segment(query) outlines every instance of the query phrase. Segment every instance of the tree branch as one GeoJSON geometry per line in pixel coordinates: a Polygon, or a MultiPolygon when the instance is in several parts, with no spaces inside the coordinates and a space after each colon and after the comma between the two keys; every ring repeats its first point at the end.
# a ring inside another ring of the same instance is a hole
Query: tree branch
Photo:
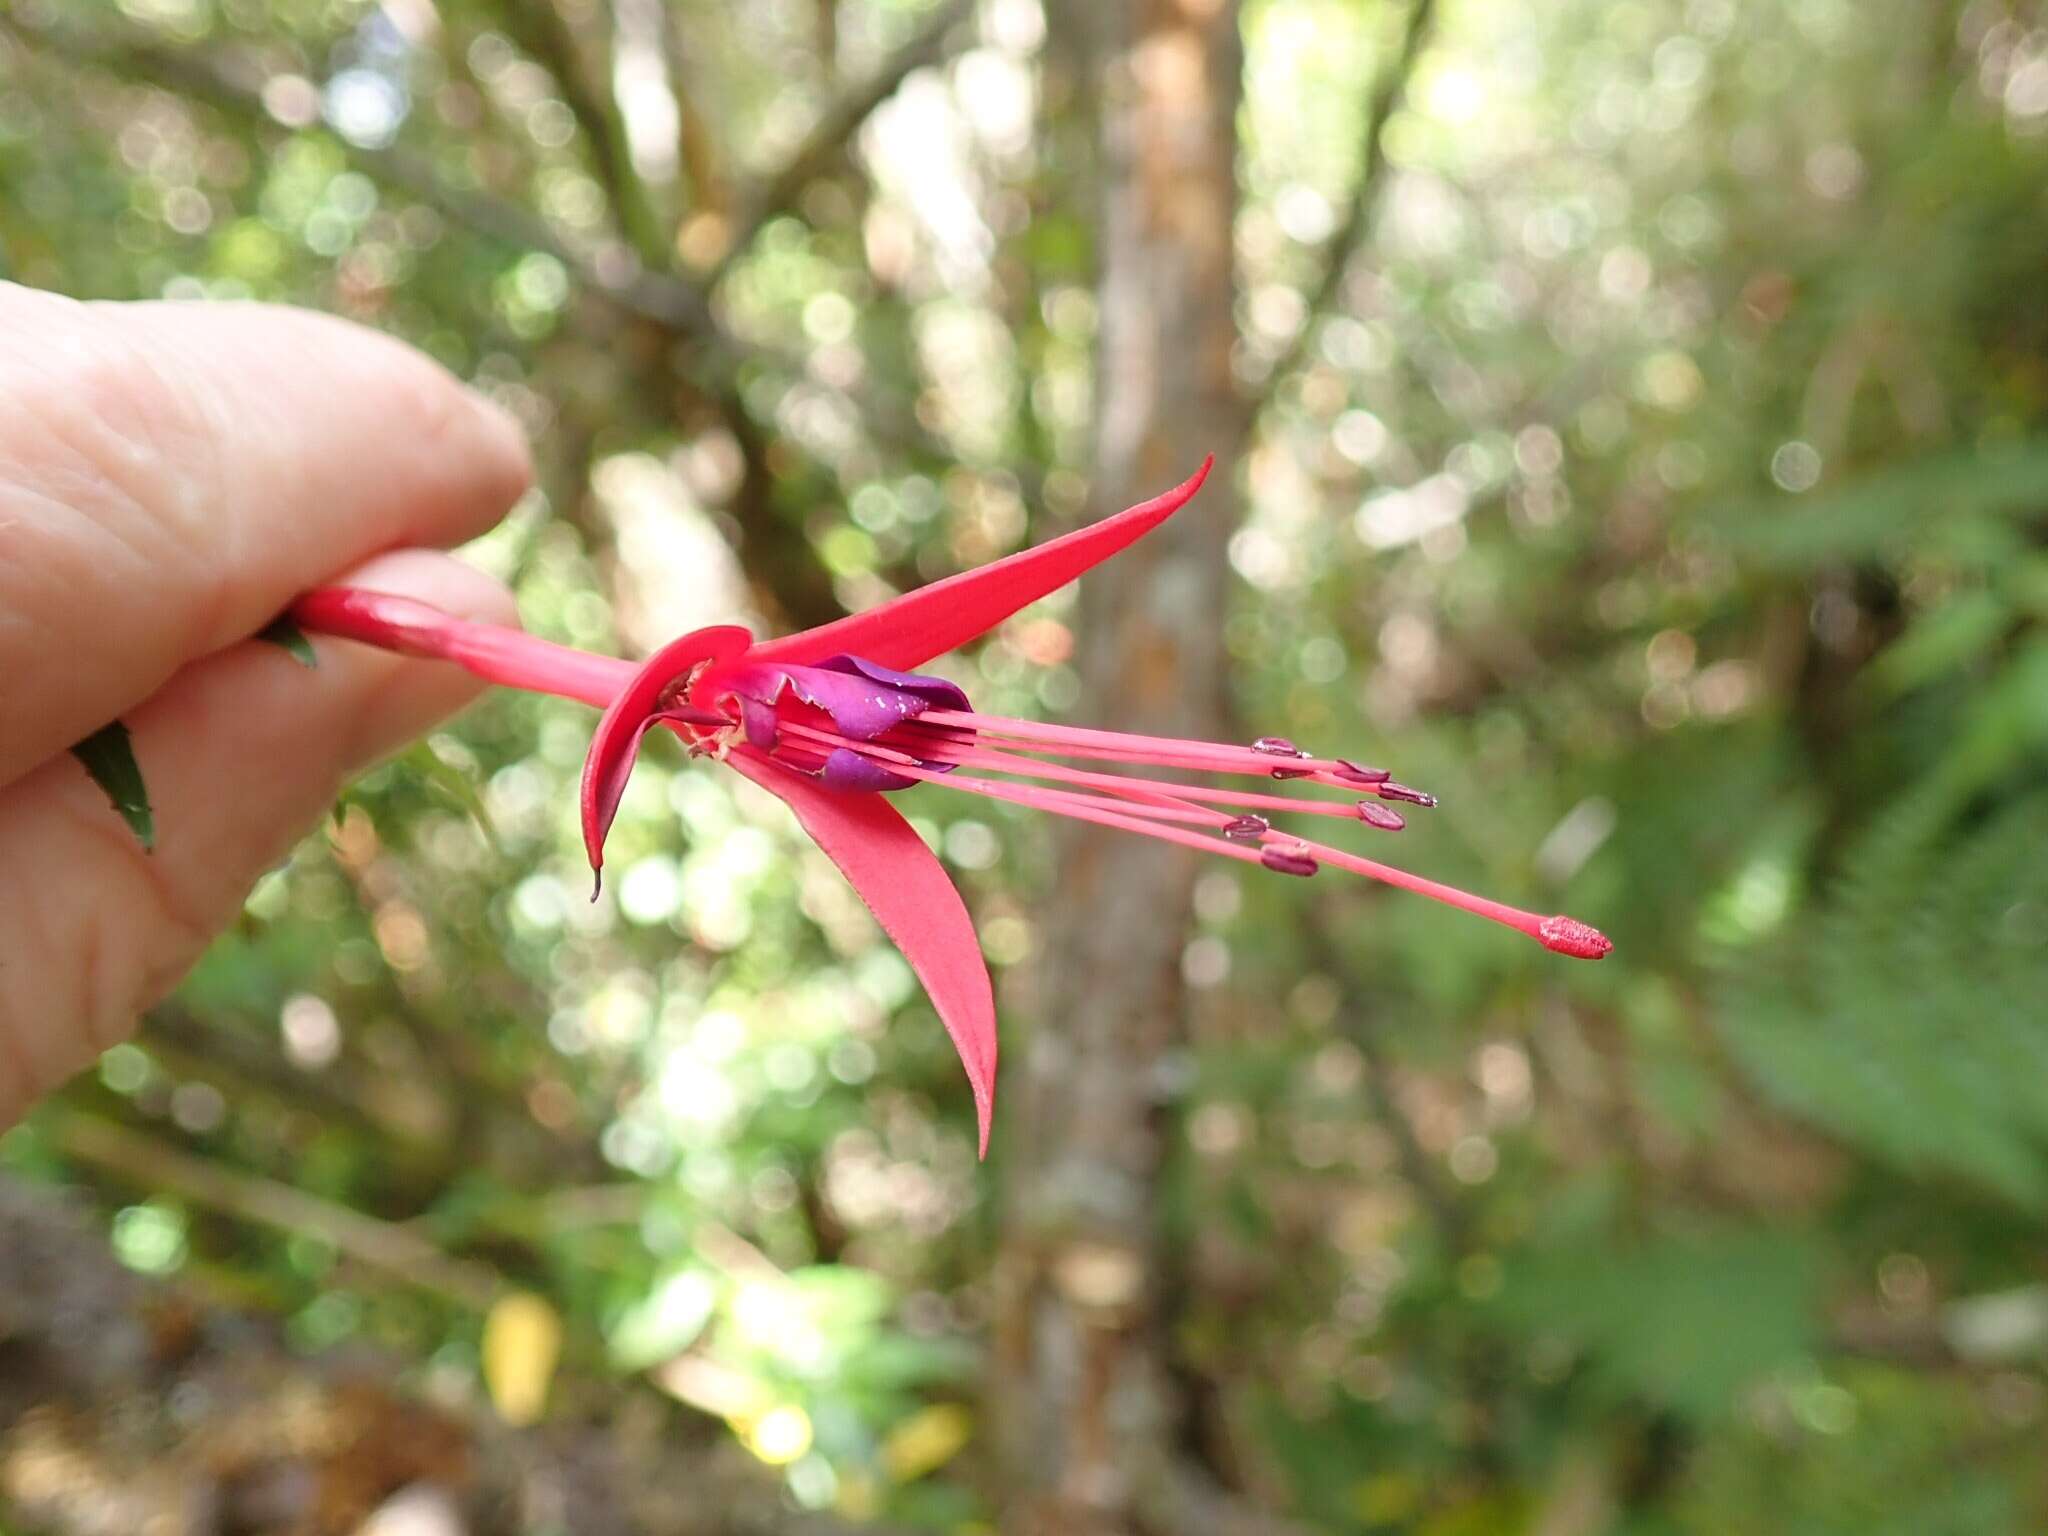
{"type": "Polygon", "coordinates": [[[574,26],[555,0],[525,0],[503,8],[503,20],[516,43],[552,73],[583,135],[600,185],[604,188],[620,229],[645,266],[658,272],[672,261],[672,242],[632,164],[624,117],[610,82],[611,45],[605,43],[594,66],[574,26]]]}
{"type": "Polygon", "coordinates": [[[1363,164],[1343,221],[1323,247],[1324,271],[1309,298],[1301,327],[1272,365],[1254,396],[1254,417],[1305,358],[1317,328],[1336,302],[1352,260],[1370,235],[1386,162],[1386,126],[1405,95],[1430,29],[1435,0],[1411,0],[1399,48],[1391,67],[1379,76],[1366,115],[1363,164]]]}
{"type": "Polygon", "coordinates": [[[662,52],[678,111],[678,157],[685,182],[690,213],[722,215],[728,207],[730,189],[721,168],[714,137],[698,101],[700,82],[692,55],[686,45],[678,19],[665,4],[659,7],[662,52]]]}
{"type": "MultiPolygon", "coordinates": [[[[373,149],[347,145],[352,161],[374,178],[419,200],[476,235],[557,258],[585,289],[621,311],[690,341],[707,358],[714,381],[706,392],[722,411],[741,412],[735,377],[749,357],[803,376],[806,360],[777,348],[739,341],[713,314],[704,288],[678,275],[647,270],[631,258],[573,247],[543,219],[515,201],[449,184],[422,155],[402,148],[373,149]]],[[[270,125],[258,86],[241,79],[234,70],[201,55],[133,41],[90,38],[70,29],[34,30],[0,14],[0,30],[35,51],[177,93],[252,124],[270,125]]],[[[950,447],[927,432],[911,413],[856,391],[843,393],[882,443],[950,461],[950,447]]],[[[948,12],[964,12],[967,0],[954,0],[948,12]]]]}
{"type": "Polygon", "coordinates": [[[352,1134],[404,1140],[404,1130],[379,1117],[353,1094],[337,1084],[334,1073],[309,1073],[290,1066],[278,1054],[230,1028],[205,1024],[188,1012],[174,998],[145,1013],[140,1041],[178,1075],[211,1075],[225,1079],[232,1097],[259,1089],[343,1123],[352,1134]]]}
{"type": "MultiPolygon", "coordinates": [[[[730,347],[699,288],[680,276],[649,271],[636,260],[607,260],[603,253],[571,247],[546,221],[515,202],[484,192],[449,185],[422,155],[402,148],[377,149],[348,145],[350,156],[366,173],[436,209],[453,222],[487,238],[555,257],[587,288],[621,310],[715,347],[730,347]]],[[[32,30],[18,20],[0,16],[0,29],[33,50],[176,92],[251,124],[270,125],[258,86],[247,83],[233,70],[199,53],[162,48],[138,41],[89,38],[71,29],[32,30]]]]}
{"type": "Polygon", "coordinates": [[[244,1174],[194,1156],[108,1120],[74,1112],[54,1117],[48,1133],[61,1154],[147,1189],[167,1191],[242,1220],[325,1241],[343,1258],[480,1311],[487,1309],[505,1288],[497,1275],[484,1266],[451,1257],[417,1234],[281,1184],[244,1174]]]}
{"type": "Polygon", "coordinates": [[[826,108],[804,141],[771,176],[739,197],[740,213],[726,250],[705,278],[706,289],[713,288],[748,249],[768,221],[791,208],[804,189],[838,157],[867,118],[898,89],[910,73],[941,58],[947,34],[972,12],[972,0],[945,0],[914,37],[871,74],[826,108]]]}
{"type": "MultiPolygon", "coordinates": [[[[648,269],[623,247],[598,250],[573,245],[542,218],[516,201],[451,184],[418,151],[344,144],[353,164],[383,184],[409,195],[475,235],[557,258],[587,294],[690,345],[699,366],[688,388],[728,422],[750,457],[757,482],[742,517],[742,563],[752,570],[778,524],[767,515],[767,452],[773,433],[751,418],[741,396],[740,375],[750,361],[805,378],[809,363],[797,352],[736,338],[713,311],[706,297],[710,284],[648,269]]],[[[138,83],[168,90],[259,128],[273,125],[262,102],[260,78],[201,52],[160,47],[134,36],[108,38],[68,27],[35,28],[0,14],[0,33],[67,65],[103,70],[138,83]]],[[[842,139],[921,62],[937,55],[947,29],[969,10],[969,0],[950,0],[883,69],[827,112],[816,133],[753,201],[747,239],[797,194],[842,139]]],[[[901,403],[858,387],[839,390],[878,447],[950,464],[956,458],[952,446],[930,431],[901,403]]],[[[838,616],[842,609],[828,578],[811,560],[771,559],[764,578],[793,621],[805,625],[838,616]]],[[[1036,480],[1027,470],[1011,468],[1028,492],[1036,480]]],[[[819,455],[793,440],[791,446],[812,459],[819,455]]]]}

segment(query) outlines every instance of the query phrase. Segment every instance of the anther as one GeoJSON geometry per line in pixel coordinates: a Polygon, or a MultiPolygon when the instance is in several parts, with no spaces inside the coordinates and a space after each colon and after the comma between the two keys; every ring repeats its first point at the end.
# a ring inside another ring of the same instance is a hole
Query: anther
{"type": "Polygon", "coordinates": [[[1272,779],[1284,781],[1306,778],[1314,776],[1314,770],[1276,768],[1269,771],[1272,779]]]}
{"type": "Polygon", "coordinates": [[[1319,865],[1313,857],[1304,852],[1295,852],[1274,848],[1266,848],[1261,855],[1261,863],[1267,868],[1280,873],[1301,877],[1309,877],[1317,872],[1319,865]]]}
{"type": "Polygon", "coordinates": [[[1362,765],[1347,759],[1337,759],[1335,772],[1337,776],[1355,783],[1373,785],[1386,782],[1392,777],[1389,770],[1362,765]]]}
{"type": "Polygon", "coordinates": [[[1359,801],[1356,808],[1359,819],[1368,825],[1384,831],[1396,832],[1405,829],[1405,820],[1397,811],[1370,801],[1359,801]]]}
{"type": "Polygon", "coordinates": [[[1235,841],[1258,843],[1270,829],[1270,823],[1261,816],[1247,814],[1236,818],[1222,828],[1223,835],[1235,841]]]}
{"type": "Polygon", "coordinates": [[[1427,808],[1436,806],[1439,802],[1435,796],[1397,782],[1388,781],[1378,784],[1374,792],[1383,799],[1403,801],[1427,808]]]}
{"type": "Polygon", "coordinates": [[[1582,921],[1562,915],[1544,918],[1539,925],[1537,936],[1540,943],[1554,952],[1572,957],[1596,960],[1603,958],[1612,951],[1612,943],[1606,936],[1582,921]]]}
{"type": "Polygon", "coordinates": [[[1309,755],[1287,738],[1275,736],[1267,736],[1256,739],[1251,745],[1250,750],[1266,755],[1301,758],[1309,755]]]}

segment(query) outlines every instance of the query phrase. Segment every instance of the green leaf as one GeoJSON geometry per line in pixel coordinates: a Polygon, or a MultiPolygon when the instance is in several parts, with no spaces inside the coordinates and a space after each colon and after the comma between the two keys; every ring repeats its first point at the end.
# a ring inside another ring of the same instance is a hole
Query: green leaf
{"type": "Polygon", "coordinates": [[[2002,594],[1981,591],[1964,594],[1927,612],[1873,660],[1865,675],[1867,685],[1885,697],[1897,697],[1964,667],[1988,652],[2009,628],[2014,615],[2002,594]]]}
{"type": "Polygon", "coordinates": [[[1968,563],[1987,564],[2019,554],[2025,546],[2008,524],[2048,512],[2048,441],[2032,440],[2020,444],[1926,456],[1891,466],[1837,488],[1795,497],[1775,496],[1733,512],[1722,531],[1736,549],[1777,567],[1800,570],[1836,560],[1877,558],[1909,540],[1934,547],[1968,563]]]}
{"type": "MultiPolygon", "coordinates": [[[[499,858],[506,857],[506,850],[495,823],[475,781],[465,769],[440,754],[429,740],[421,740],[408,749],[399,760],[405,769],[416,775],[428,790],[470,817],[492,851],[499,858]]],[[[338,800],[336,808],[337,826],[344,808],[338,800]]]]}
{"type": "Polygon", "coordinates": [[[1812,1349],[1816,1329],[1819,1263],[1810,1237],[1786,1231],[1728,1226],[1668,1234],[1617,1250],[1595,1242],[1574,1242],[1512,1267],[1499,1304],[1506,1316],[1541,1333],[1569,1341],[1589,1355],[1594,1378],[1618,1396],[1644,1398],[1701,1422],[1725,1415],[1744,1386],[1812,1349]]]}
{"type": "Polygon", "coordinates": [[[2016,647],[2009,660],[1972,695],[1946,746],[1934,782],[1955,798],[2000,779],[2048,751],[2048,637],[2035,637],[2016,647]]]}
{"type": "Polygon", "coordinates": [[[1790,935],[1776,963],[1747,963],[1722,984],[1715,1021],[1735,1060],[1776,1105],[1909,1173],[1961,1174],[2032,1209],[2048,1204],[2048,1019],[2040,1003],[2048,988],[2048,795],[2039,791],[1986,811],[1972,793],[1933,783],[1897,800],[1854,848],[1818,916],[1790,935]]]}
{"type": "Polygon", "coordinates": [[[607,1341],[613,1365],[623,1372],[636,1372],[653,1367],[683,1352],[700,1336],[713,1317],[720,1291],[715,1278],[700,1266],[688,1265],[668,1271],[643,1298],[627,1309],[609,1329],[607,1341]]]}
{"type": "Polygon", "coordinates": [[[121,816],[146,851],[154,851],[154,822],[145,782],[133,751],[129,733],[122,723],[115,720],[70,749],[94,781],[108,797],[113,809],[121,816]]]}
{"type": "Polygon", "coordinates": [[[281,615],[256,634],[256,638],[279,646],[308,669],[318,668],[317,656],[304,632],[287,616],[281,615]]]}

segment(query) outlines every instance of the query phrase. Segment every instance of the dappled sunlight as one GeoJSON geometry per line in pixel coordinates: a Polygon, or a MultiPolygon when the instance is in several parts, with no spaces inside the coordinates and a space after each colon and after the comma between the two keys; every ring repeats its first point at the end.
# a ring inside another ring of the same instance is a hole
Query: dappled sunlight
{"type": "MultiPolygon", "coordinates": [[[[350,1535],[405,1489],[459,1489],[521,1531],[789,1529],[1162,1530],[1599,1534],[1661,1529],[1995,1535],[2043,1523],[2041,1209],[2048,1196],[2048,905],[2040,770],[2048,680],[2048,310],[2042,303],[2048,20],[2037,3],[1213,0],[1127,10],[1024,0],[334,0],[15,0],[0,18],[0,277],[93,298],[303,303],[397,334],[514,412],[536,449],[536,490],[465,555],[511,586],[527,633],[618,670],[694,630],[800,634],[1063,536],[1217,458],[1212,481],[1170,528],[893,683],[972,698],[863,736],[772,670],[726,697],[777,709],[762,772],[883,774],[910,853],[960,892],[962,955],[991,974],[1005,1069],[989,1161],[941,1012],[881,921],[767,779],[724,771],[749,742],[739,717],[650,733],[595,852],[577,810],[595,711],[507,688],[352,784],[137,1037],[0,1141],[5,1179],[76,1185],[120,1284],[148,1285],[149,1393],[100,1399],[78,1330],[1,1260],[0,1529],[138,1530],[192,1486],[236,1529],[350,1535]],[[1613,934],[1614,958],[1586,967],[1358,878],[1418,797],[1369,761],[1441,799],[1398,838],[1457,903],[1587,957],[1613,934]],[[389,1402],[331,1393],[325,1362],[357,1356],[448,1423],[395,1447],[389,1402]],[[1267,842],[1271,796],[1342,789],[1330,844],[1267,842]],[[244,1311],[275,1322],[250,1357],[299,1386],[220,1392],[244,1311]]],[[[691,671],[646,700],[691,703],[691,671]]]]}

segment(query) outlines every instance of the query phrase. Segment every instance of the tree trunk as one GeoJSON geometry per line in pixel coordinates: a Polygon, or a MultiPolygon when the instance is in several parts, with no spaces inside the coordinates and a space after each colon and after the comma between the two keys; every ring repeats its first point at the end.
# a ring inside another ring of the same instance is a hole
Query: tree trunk
{"type": "MultiPolygon", "coordinates": [[[[1167,1367],[1157,1189],[1166,1132],[1164,1073],[1185,1036],[1182,961],[1190,914],[1194,856],[1139,838],[1082,828],[1062,844],[1033,1021],[1011,1092],[992,1413],[1008,1479],[1005,1530],[1079,1536],[1177,1528],[1180,1424],[1167,1367]]],[[[1155,0],[1109,5],[1071,0],[1062,21],[1098,114],[1100,176],[1097,401],[1091,513],[1100,516],[1161,491],[1186,475],[1206,451],[1239,442],[1241,409],[1232,382],[1235,140],[1241,54],[1235,3],[1155,0]]],[[[1222,627],[1233,466],[1225,463],[1193,507],[1083,583],[1078,650],[1082,719],[1135,731],[1205,738],[1225,729],[1222,627]]]]}

